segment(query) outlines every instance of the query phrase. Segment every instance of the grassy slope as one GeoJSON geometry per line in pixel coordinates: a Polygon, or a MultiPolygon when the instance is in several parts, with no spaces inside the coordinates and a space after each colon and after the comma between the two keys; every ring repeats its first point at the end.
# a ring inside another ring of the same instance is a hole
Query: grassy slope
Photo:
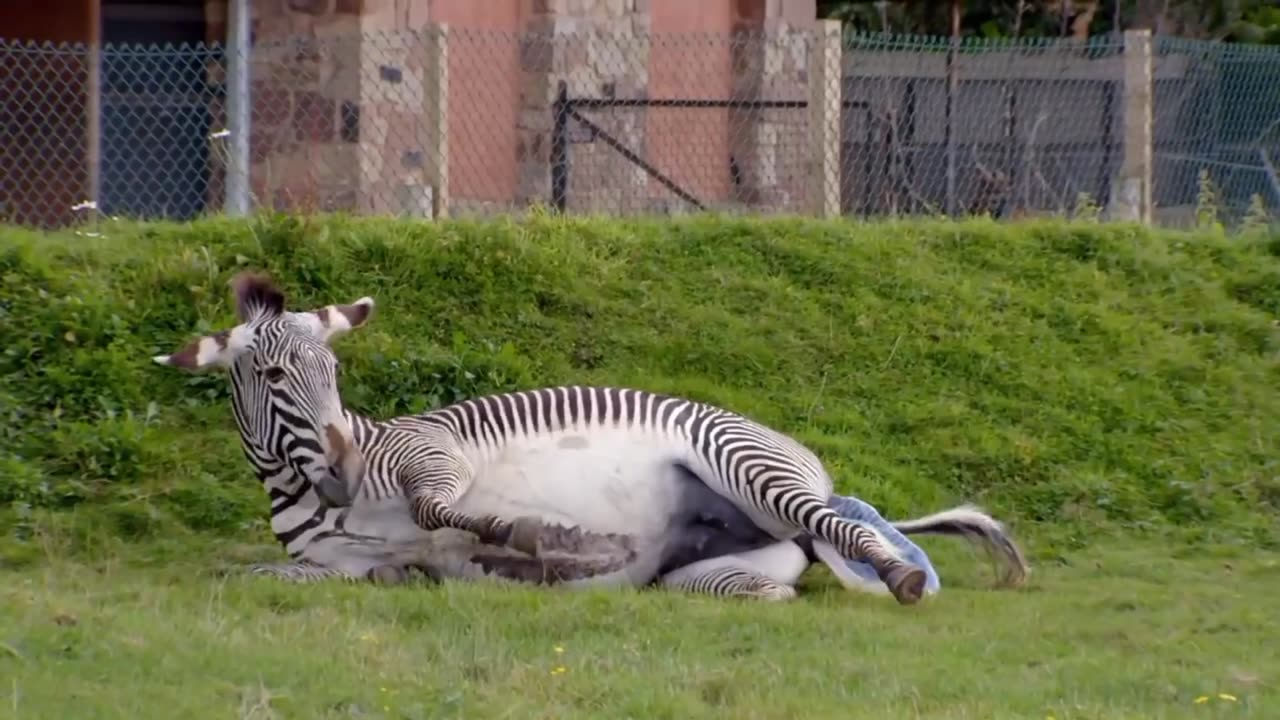
{"type": "Polygon", "coordinates": [[[0,434],[0,528],[7,536],[0,554],[0,644],[0,671],[16,670],[9,699],[28,717],[67,717],[67,693],[88,699],[103,717],[254,714],[257,699],[284,715],[434,716],[434,707],[474,716],[709,716],[730,706],[735,717],[778,717],[816,706],[819,716],[845,715],[856,700],[891,716],[976,717],[1152,717],[1274,708],[1280,664],[1263,640],[1278,628],[1256,602],[1280,591],[1273,548],[1280,491],[1271,455],[1279,439],[1274,320],[1280,311],[1280,266],[1267,244],[1089,226],[962,224],[841,225],[783,220],[766,224],[698,219],[621,225],[580,220],[438,226],[337,220],[304,228],[293,221],[106,228],[107,240],[0,233],[0,406],[9,417],[0,434]],[[299,307],[376,296],[380,308],[371,326],[341,343],[344,398],[360,410],[381,417],[480,392],[569,381],[611,382],[675,392],[726,404],[802,437],[825,457],[839,483],[896,516],[974,499],[1013,519],[1037,569],[1027,592],[991,594],[972,558],[946,541],[929,542],[949,589],[931,606],[907,610],[829,590],[780,610],[631,594],[575,597],[462,588],[422,592],[284,588],[242,580],[183,582],[186,573],[241,557],[228,542],[250,542],[249,554],[274,558],[260,524],[265,505],[235,446],[221,377],[192,378],[150,366],[148,357],[231,321],[224,280],[241,264],[273,270],[299,307]],[[1192,698],[1219,688],[1242,698],[1196,706],[1192,698]],[[566,646],[565,674],[549,675],[555,642],[566,646]],[[301,651],[317,655],[292,668],[282,660],[301,651]],[[398,699],[382,699],[380,677],[398,699]]]}

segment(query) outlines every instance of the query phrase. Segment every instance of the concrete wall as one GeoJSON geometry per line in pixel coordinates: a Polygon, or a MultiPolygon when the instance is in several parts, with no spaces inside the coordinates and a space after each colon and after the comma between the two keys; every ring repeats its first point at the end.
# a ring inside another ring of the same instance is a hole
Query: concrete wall
{"type": "MultiPolygon", "coordinates": [[[[1099,203],[1106,202],[1123,151],[1123,55],[1094,56],[1069,48],[1009,52],[994,48],[960,55],[955,70],[958,80],[952,126],[956,149],[956,198],[959,211],[987,211],[1007,200],[1011,211],[1069,209],[1076,201],[1076,192],[1087,192],[1099,203]],[[1014,94],[1012,138],[1007,133],[1008,92],[1014,94]]],[[[919,212],[928,204],[939,210],[946,206],[946,52],[921,52],[911,47],[881,48],[872,46],[844,52],[844,99],[864,103],[870,107],[846,111],[843,123],[842,193],[845,212],[919,212]]],[[[1157,81],[1179,84],[1186,75],[1186,57],[1158,57],[1153,69],[1157,81]]],[[[1176,91],[1162,108],[1168,116],[1177,116],[1176,91]]]]}

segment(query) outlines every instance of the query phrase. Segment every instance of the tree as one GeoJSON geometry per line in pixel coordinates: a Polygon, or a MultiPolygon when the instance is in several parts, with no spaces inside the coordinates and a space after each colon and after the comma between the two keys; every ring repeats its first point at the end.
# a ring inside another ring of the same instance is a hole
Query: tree
{"type": "MultiPolygon", "coordinates": [[[[1129,28],[1149,27],[1153,32],[1192,38],[1254,43],[1280,44],[1280,10],[1272,0],[962,0],[961,34],[965,36],[998,37],[1072,37],[1081,39],[1129,28]]],[[[947,35],[951,32],[948,0],[818,0],[819,17],[842,20],[847,26],[866,32],[886,31],[895,33],[947,35]]]]}

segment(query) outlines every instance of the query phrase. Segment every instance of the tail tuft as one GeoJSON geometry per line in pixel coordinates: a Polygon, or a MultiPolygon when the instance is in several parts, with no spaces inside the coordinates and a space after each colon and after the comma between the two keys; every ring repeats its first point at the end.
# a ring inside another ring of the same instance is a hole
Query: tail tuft
{"type": "Polygon", "coordinates": [[[966,504],[918,518],[892,523],[895,528],[905,534],[936,534],[962,537],[985,550],[995,563],[1004,565],[1004,572],[999,574],[999,586],[1016,587],[1024,584],[1031,571],[1022,552],[1002,524],[977,506],[966,504]]]}

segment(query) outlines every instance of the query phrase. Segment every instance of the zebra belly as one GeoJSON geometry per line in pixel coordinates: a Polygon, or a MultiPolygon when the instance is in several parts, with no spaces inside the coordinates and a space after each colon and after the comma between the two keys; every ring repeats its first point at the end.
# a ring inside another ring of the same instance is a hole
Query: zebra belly
{"type": "Polygon", "coordinates": [[[679,447],[659,436],[621,430],[553,433],[510,443],[498,454],[475,463],[475,477],[468,491],[451,506],[472,515],[495,515],[509,519],[530,514],[544,520],[602,533],[623,533],[634,537],[639,555],[621,577],[593,578],[590,584],[610,584],[614,582],[646,582],[655,575],[674,528],[683,524],[691,512],[690,475],[676,464],[682,459],[679,447]]]}

